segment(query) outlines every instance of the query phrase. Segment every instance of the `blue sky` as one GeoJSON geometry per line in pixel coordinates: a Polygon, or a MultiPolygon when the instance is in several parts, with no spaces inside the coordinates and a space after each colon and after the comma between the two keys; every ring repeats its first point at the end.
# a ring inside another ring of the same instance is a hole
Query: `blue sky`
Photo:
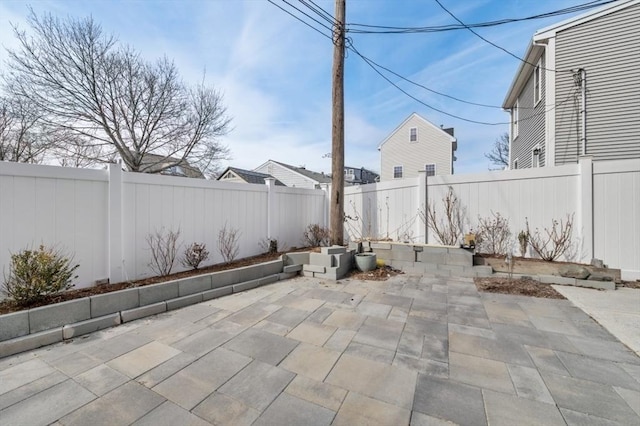
{"type": "MultiPolygon", "coordinates": [[[[112,33],[151,60],[164,55],[174,60],[186,82],[199,82],[203,77],[224,94],[233,129],[223,140],[230,148],[233,159],[223,164],[252,169],[271,159],[330,173],[330,159],[322,157],[331,151],[331,84],[332,44],[329,40],[264,0],[48,1],[30,2],[36,13],[49,12],[55,15],[81,17],[92,15],[107,33],[112,33]]],[[[500,106],[519,64],[518,60],[487,44],[466,30],[421,34],[348,34],[360,53],[406,77],[435,90],[470,101],[500,106]]],[[[435,124],[454,128],[458,143],[456,173],[485,172],[490,165],[483,155],[490,150],[495,139],[508,130],[508,125],[486,126],[465,122],[432,110],[412,100],[387,83],[354,54],[349,53],[345,68],[345,164],[380,171],[378,144],[413,111],[435,124]]],[[[355,23],[406,27],[442,25],[456,23],[432,0],[347,0],[347,23],[355,23]]],[[[587,0],[440,0],[444,5],[465,23],[528,16],[580,4],[587,0]]],[[[570,17],[566,16],[522,22],[476,30],[484,37],[522,57],[532,35],[538,29],[570,17]]],[[[403,83],[397,77],[389,76],[411,94],[438,109],[476,121],[507,122],[509,115],[500,109],[484,108],[460,103],[403,83]]],[[[26,29],[27,1],[0,0],[0,42],[5,49],[17,46],[9,23],[26,29]]],[[[334,0],[314,0],[333,15],[334,0]]],[[[280,0],[273,0],[284,8],[294,10],[280,0]]],[[[0,61],[4,62],[7,53],[2,48],[0,61]]],[[[286,0],[300,8],[305,8],[295,0],[286,0]]]]}

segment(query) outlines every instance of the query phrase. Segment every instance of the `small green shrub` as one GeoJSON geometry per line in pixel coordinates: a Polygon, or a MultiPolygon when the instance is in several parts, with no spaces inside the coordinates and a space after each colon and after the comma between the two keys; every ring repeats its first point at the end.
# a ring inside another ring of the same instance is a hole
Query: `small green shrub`
{"type": "Polygon", "coordinates": [[[47,296],[71,289],[74,285],[72,281],[78,277],[75,273],[79,265],[73,265],[73,256],[69,256],[60,250],[40,245],[37,250],[27,249],[11,255],[9,275],[5,277],[3,292],[21,306],[25,306],[36,302],[47,296]]]}

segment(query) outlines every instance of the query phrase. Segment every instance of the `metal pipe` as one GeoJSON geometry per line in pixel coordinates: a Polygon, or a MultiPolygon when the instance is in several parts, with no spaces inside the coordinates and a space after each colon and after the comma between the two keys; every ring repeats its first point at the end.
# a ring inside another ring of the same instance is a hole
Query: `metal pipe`
{"type": "Polygon", "coordinates": [[[581,129],[582,151],[582,155],[586,155],[587,142],[586,129],[587,131],[586,122],[587,117],[586,96],[586,70],[583,68],[580,69],[581,97],[581,101],[582,107],[581,114],[582,118],[581,123],[581,129]]]}

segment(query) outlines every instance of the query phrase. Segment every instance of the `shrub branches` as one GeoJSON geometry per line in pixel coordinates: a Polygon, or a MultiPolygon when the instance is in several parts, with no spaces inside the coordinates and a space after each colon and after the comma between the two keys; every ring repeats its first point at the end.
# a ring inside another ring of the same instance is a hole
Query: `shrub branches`
{"type": "Polygon", "coordinates": [[[165,276],[170,274],[176,259],[177,253],[179,247],[178,240],[180,236],[180,228],[176,231],[170,230],[166,231],[163,226],[161,229],[147,235],[146,240],[151,252],[151,259],[149,266],[154,272],[161,276],[165,276]]]}
{"type": "Polygon", "coordinates": [[[436,211],[435,203],[429,202],[426,211],[424,208],[419,211],[419,216],[435,234],[441,244],[452,246],[457,245],[462,235],[464,219],[463,209],[452,187],[449,187],[448,192],[442,200],[444,208],[444,218],[438,218],[436,211]]]}
{"type": "Polygon", "coordinates": [[[572,235],[574,214],[568,215],[565,221],[552,220],[551,229],[545,227],[542,233],[537,229],[532,233],[529,228],[528,219],[525,220],[529,244],[533,249],[543,260],[550,261],[556,260],[570,249],[572,245],[572,235]]]}

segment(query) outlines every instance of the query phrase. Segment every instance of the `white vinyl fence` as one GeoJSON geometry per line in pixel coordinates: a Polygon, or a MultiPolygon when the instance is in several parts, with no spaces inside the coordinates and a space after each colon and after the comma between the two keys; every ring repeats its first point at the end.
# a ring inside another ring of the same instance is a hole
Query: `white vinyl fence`
{"type": "Polygon", "coordinates": [[[640,159],[604,162],[592,162],[590,158],[582,158],[578,164],[541,168],[491,172],[476,174],[424,177],[368,185],[345,188],[345,208],[347,216],[357,217],[357,221],[347,219],[345,228],[351,238],[390,238],[396,240],[438,244],[437,240],[427,228],[419,213],[430,202],[435,204],[437,213],[442,217],[442,201],[450,187],[459,199],[464,210],[465,231],[477,229],[478,217],[486,218],[497,212],[508,219],[514,242],[513,251],[518,254],[517,234],[526,228],[527,219],[531,230],[551,228],[552,220],[565,220],[568,214],[574,216],[573,249],[566,260],[574,260],[588,263],[593,258],[600,258],[611,267],[622,269],[624,279],[640,279],[640,159]]]}
{"type": "MultiPolygon", "coordinates": [[[[124,172],[115,164],[104,170],[92,170],[0,162],[0,269],[7,275],[10,262],[10,253],[42,244],[59,247],[75,255],[75,262],[79,264],[77,287],[86,287],[106,278],[113,282],[147,277],[153,274],[149,267],[150,253],[146,239],[149,234],[159,230],[179,230],[183,247],[194,242],[205,243],[210,253],[206,266],[224,261],[218,251],[218,233],[224,227],[239,230],[239,258],[261,254],[260,240],[277,238],[281,246],[300,246],[305,228],[314,222],[326,227],[327,193],[322,190],[276,187],[271,183],[264,185],[243,184],[124,172]]],[[[186,269],[177,263],[174,272],[186,269]]]]}

